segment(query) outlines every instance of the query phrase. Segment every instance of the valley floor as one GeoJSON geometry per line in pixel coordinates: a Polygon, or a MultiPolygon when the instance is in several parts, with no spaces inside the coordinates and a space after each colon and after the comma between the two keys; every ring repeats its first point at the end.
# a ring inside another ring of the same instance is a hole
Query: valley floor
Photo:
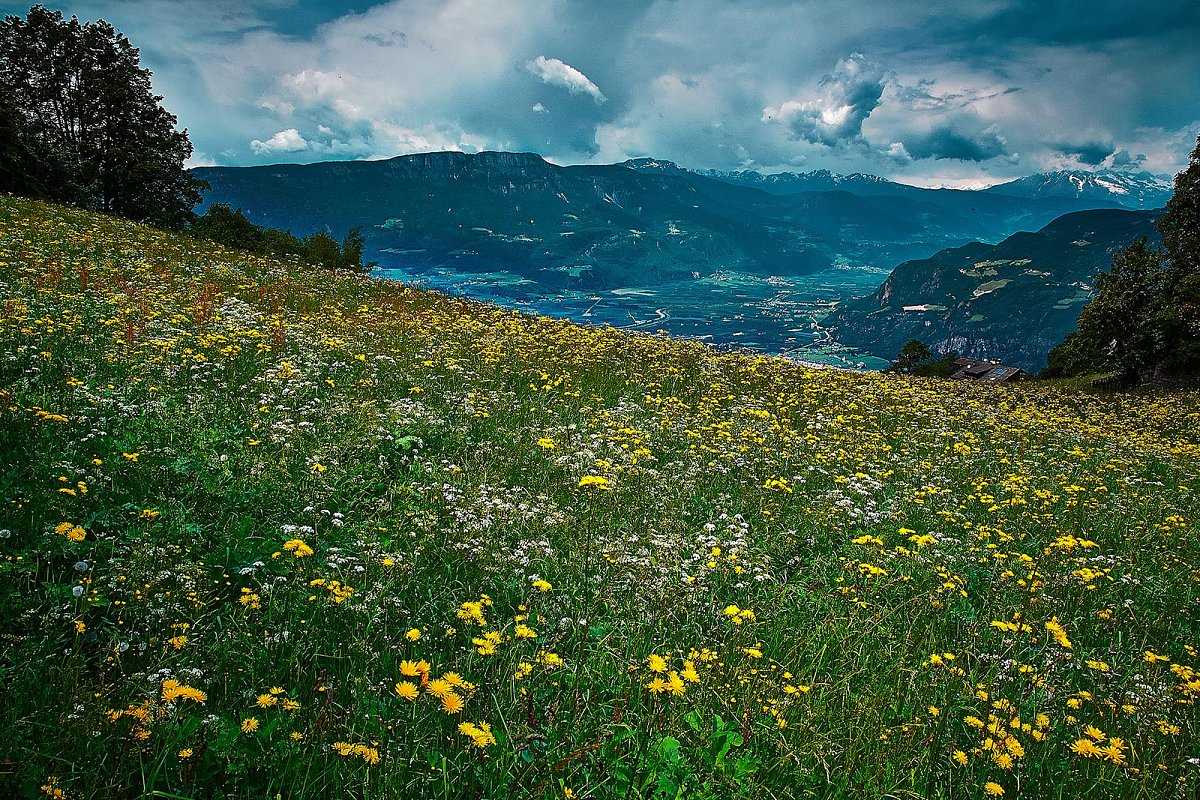
{"type": "Polygon", "coordinates": [[[539,318],[395,284],[262,259],[96,215],[0,197],[0,795],[79,798],[746,797],[1194,798],[1200,757],[1200,393],[1081,394],[1043,385],[987,386],[820,369],[658,337],[539,318]]]}

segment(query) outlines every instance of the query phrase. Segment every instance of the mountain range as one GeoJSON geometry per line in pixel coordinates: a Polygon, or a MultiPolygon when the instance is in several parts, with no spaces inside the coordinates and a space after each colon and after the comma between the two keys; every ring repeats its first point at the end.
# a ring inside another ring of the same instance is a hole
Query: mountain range
{"type": "Polygon", "coordinates": [[[1138,209],[1153,209],[1163,207],[1173,193],[1173,181],[1146,172],[1132,173],[1107,170],[1089,172],[1076,170],[1037,174],[989,187],[981,191],[987,193],[1032,198],[1073,198],[1085,201],[1114,202],[1127,208],[1138,209]]]}
{"type": "Polygon", "coordinates": [[[465,275],[511,273],[527,287],[526,296],[665,286],[727,273],[787,277],[812,275],[834,267],[895,270],[875,294],[842,303],[827,323],[841,342],[890,359],[909,338],[922,338],[934,346],[1038,369],[1049,349],[1071,330],[1097,272],[1107,267],[1112,252],[1136,235],[1153,234],[1153,212],[1170,197],[1170,183],[1150,174],[1107,171],[1043,173],[980,190],[921,188],[862,174],[691,171],[663,159],[635,159],[612,165],[557,166],[532,153],[436,152],[372,161],[196,168],[193,174],[211,184],[203,204],[226,203],[244,210],[253,222],[306,235],[321,229],[339,237],[359,225],[365,237],[364,257],[410,274],[433,270],[465,275]]]}
{"type": "Polygon", "coordinates": [[[1046,354],[1072,331],[1081,308],[1092,295],[1096,274],[1107,269],[1114,253],[1141,235],[1158,244],[1155,224],[1163,212],[1104,209],[1066,214],[1036,232],[1020,232],[995,245],[975,242],[899,265],[874,294],[842,303],[823,323],[840,343],[865,349],[878,356],[893,360],[907,341],[918,338],[937,351],[1004,362],[1035,372],[1046,366],[1046,354]]]}
{"type": "MultiPolygon", "coordinates": [[[[1040,173],[980,189],[932,189],[912,186],[865,174],[838,175],[825,170],[797,173],[788,172],[765,174],[754,171],[728,172],[705,170],[697,173],[730,183],[752,186],[777,195],[811,191],[847,191],[862,195],[896,195],[922,199],[961,209],[979,210],[979,205],[994,202],[995,196],[1045,199],[1052,198],[1075,200],[1103,207],[1122,207],[1134,209],[1150,209],[1162,207],[1173,193],[1173,181],[1147,172],[1134,173],[1105,170],[1092,172],[1075,170],[1040,173]]],[[[626,164],[661,163],[644,159],[626,164]]]]}
{"type": "Polygon", "coordinates": [[[548,291],[644,286],[732,269],[760,275],[804,275],[836,264],[886,268],[970,240],[996,241],[1021,229],[1039,228],[1062,214],[1082,208],[1120,207],[1129,194],[1103,198],[1055,195],[1024,197],[1000,193],[911,187],[872,177],[810,173],[786,178],[755,173],[700,174],[666,162],[643,159],[611,165],[561,167],[530,153],[480,153],[438,152],[381,160],[250,167],[202,167],[192,171],[211,185],[204,205],[223,202],[244,209],[254,222],[305,234],[324,229],[338,237],[354,226],[363,226],[366,256],[387,265],[448,267],[469,272],[512,271],[548,291]]]}

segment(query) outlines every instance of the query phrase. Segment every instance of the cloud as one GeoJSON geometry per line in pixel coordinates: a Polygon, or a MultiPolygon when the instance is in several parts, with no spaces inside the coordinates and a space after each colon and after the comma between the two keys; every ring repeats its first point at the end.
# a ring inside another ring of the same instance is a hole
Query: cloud
{"type": "Polygon", "coordinates": [[[903,142],[904,149],[914,159],[951,159],[963,161],[980,162],[1008,154],[1005,140],[995,129],[990,127],[982,130],[970,131],[956,124],[948,124],[935,127],[923,133],[913,135],[903,142]]]}
{"type": "MultiPolygon", "coordinates": [[[[387,157],[424,148],[534,150],[562,163],[617,161],[638,153],[700,168],[815,169],[875,173],[925,183],[987,182],[1096,160],[1096,143],[1114,146],[1101,165],[1170,174],[1185,166],[1200,127],[1200,20],[1193,0],[1067,2],[892,0],[885,15],[872,0],[687,0],[617,0],[603,4],[569,0],[205,0],[62,0],[67,13],[110,21],[138,47],[167,108],[187,127],[196,150],[223,164],[387,157]],[[294,151],[268,133],[294,129],[308,146],[294,151]]],[[[30,3],[0,0],[0,12],[25,13],[30,3]]]]}
{"type": "Polygon", "coordinates": [[[1114,151],[1108,159],[1108,166],[1114,169],[1130,169],[1139,168],[1143,166],[1147,159],[1146,155],[1141,153],[1134,155],[1127,150],[1122,148],[1114,151]]]}
{"type": "Polygon", "coordinates": [[[1051,145],[1054,150],[1086,166],[1096,167],[1102,165],[1109,157],[1114,155],[1117,149],[1111,141],[1104,142],[1098,141],[1088,141],[1079,143],[1063,142],[1058,142],[1051,145]]]}
{"type": "Polygon", "coordinates": [[[532,111],[536,113],[548,113],[548,109],[540,102],[536,102],[531,108],[532,111]]]}
{"type": "Polygon", "coordinates": [[[310,102],[337,96],[346,88],[347,80],[340,74],[314,69],[305,69],[298,72],[284,75],[280,81],[281,86],[290,91],[297,99],[310,102]]]}
{"type": "Polygon", "coordinates": [[[539,55],[536,59],[526,64],[526,70],[539,78],[545,83],[565,89],[572,95],[585,94],[590,96],[598,103],[604,103],[607,99],[600,90],[584,73],[560,60],[539,55]]]}
{"type": "Polygon", "coordinates": [[[266,141],[256,139],[249,142],[252,149],[256,154],[264,155],[276,152],[297,152],[307,149],[309,145],[308,141],[293,127],[276,133],[266,141]]]}
{"type": "Polygon", "coordinates": [[[787,125],[795,138],[832,147],[843,145],[861,137],[863,123],[879,105],[886,85],[886,74],[881,66],[866,59],[863,54],[856,52],[838,62],[833,72],[822,77],[818,84],[817,97],[808,100],[795,99],[787,100],[779,106],[764,108],[762,121],[778,121],[787,125]]]}

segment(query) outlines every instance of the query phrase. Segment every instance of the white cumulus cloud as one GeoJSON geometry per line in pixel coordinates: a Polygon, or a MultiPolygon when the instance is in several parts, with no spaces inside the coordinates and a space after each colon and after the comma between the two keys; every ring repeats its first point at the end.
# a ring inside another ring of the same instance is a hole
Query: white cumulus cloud
{"type": "Polygon", "coordinates": [[[598,103],[606,102],[606,98],[597,85],[578,69],[556,58],[546,58],[543,54],[526,64],[526,69],[545,83],[565,89],[571,94],[588,94],[598,103]]]}
{"type": "Polygon", "coordinates": [[[251,141],[250,145],[255,154],[264,155],[275,152],[296,152],[306,149],[309,144],[296,128],[290,128],[276,133],[266,141],[256,139],[251,141]]]}
{"type": "Polygon", "coordinates": [[[838,62],[834,71],[821,78],[815,98],[807,99],[789,99],[779,106],[764,108],[762,121],[778,120],[786,124],[797,139],[832,146],[843,144],[861,136],[863,123],[880,104],[886,83],[886,78],[883,68],[856,52],[838,62]]]}

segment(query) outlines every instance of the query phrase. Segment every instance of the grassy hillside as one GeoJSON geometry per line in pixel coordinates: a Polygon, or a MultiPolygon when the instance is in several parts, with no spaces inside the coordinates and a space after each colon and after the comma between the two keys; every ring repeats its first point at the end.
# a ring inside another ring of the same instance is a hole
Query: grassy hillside
{"type": "Polygon", "coordinates": [[[259,259],[107,218],[0,197],[0,794],[107,798],[550,797],[1195,797],[1200,751],[1200,538],[1200,398],[1196,393],[1095,396],[1036,386],[990,387],[800,368],[782,360],[714,352],[698,345],[538,319],[394,285],[259,259]]]}

